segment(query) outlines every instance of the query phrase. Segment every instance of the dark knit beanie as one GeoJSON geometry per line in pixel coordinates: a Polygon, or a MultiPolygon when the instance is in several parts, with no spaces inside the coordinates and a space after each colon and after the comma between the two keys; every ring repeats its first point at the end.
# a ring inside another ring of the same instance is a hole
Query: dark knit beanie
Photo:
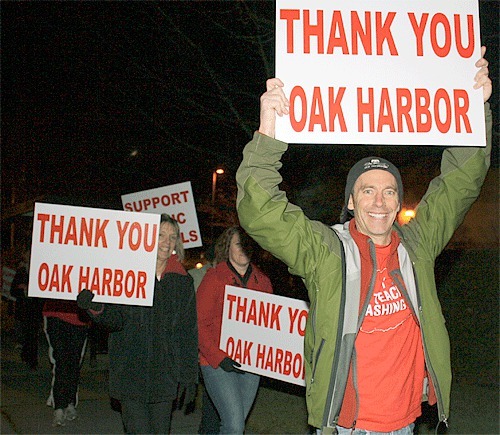
{"type": "Polygon", "coordinates": [[[353,216],[353,211],[348,209],[348,203],[355,183],[359,176],[368,171],[376,169],[388,171],[390,173],[395,177],[398,190],[398,196],[400,204],[403,202],[403,186],[400,173],[396,166],[387,160],[379,157],[373,157],[373,156],[362,159],[352,166],[348,174],[345,189],[345,200],[340,219],[340,223],[345,223],[349,218],[349,216],[353,216]]]}

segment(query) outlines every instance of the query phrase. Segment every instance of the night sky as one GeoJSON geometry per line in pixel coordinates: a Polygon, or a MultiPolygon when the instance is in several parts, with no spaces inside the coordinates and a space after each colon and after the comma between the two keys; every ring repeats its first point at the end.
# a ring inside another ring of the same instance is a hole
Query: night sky
{"type": "MultiPolygon", "coordinates": [[[[212,170],[222,162],[234,170],[240,156],[237,152],[248,139],[258,120],[258,98],[267,75],[258,56],[252,54],[243,34],[228,41],[228,32],[245,31],[236,27],[238,5],[179,2],[157,4],[148,2],[7,2],[2,5],[2,52],[4,162],[18,171],[25,168],[27,184],[34,190],[82,193],[91,188],[104,195],[124,193],[197,178],[210,187],[212,170]],[[211,17],[218,19],[226,31],[219,31],[211,17]],[[139,153],[133,158],[129,155],[135,149],[139,153]]],[[[272,40],[268,39],[266,53],[272,53],[272,40]]],[[[272,18],[272,4],[267,4],[266,13],[272,18]]]]}
{"type": "MultiPolygon", "coordinates": [[[[195,195],[199,200],[210,196],[213,170],[219,165],[226,167],[227,175],[220,179],[220,189],[231,191],[243,147],[258,127],[259,96],[265,89],[265,80],[274,73],[274,1],[244,2],[18,2],[2,1],[2,204],[31,199],[41,194],[71,198],[75,204],[121,209],[120,195],[191,180],[195,195]]],[[[332,204],[324,204],[344,189],[342,181],[326,196],[311,199],[320,179],[343,180],[348,169],[358,158],[369,153],[381,153],[403,168],[425,165],[422,181],[426,184],[437,167],[441,151],[438,147],[376,147],[316,146],[313,152],[309,146],[294,145],[285,157],[283,175],[292,197],[307,202],[308,212],[321,218],[334,219],[338,212],[322,215],[332,204]]],[[[498,144],[498,38],[499,1],[481,1],[482,43],[488,46],[488,57],[495,90],[492,99],[496,120],[496,140],[498,144]]]]}

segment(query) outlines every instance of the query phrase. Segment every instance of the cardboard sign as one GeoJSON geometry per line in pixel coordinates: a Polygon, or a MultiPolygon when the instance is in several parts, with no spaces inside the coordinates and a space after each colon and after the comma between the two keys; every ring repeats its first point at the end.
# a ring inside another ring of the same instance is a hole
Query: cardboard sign
{"type": "Polygon", "coordinates": [[[276,76],[284,82],[284,91],[290,101],[290,116],[277,117],[276,138],[289,143],[386,144],[423,145],[485,146],[485,135],[483,89],[473,89],[474,77],[478,70],[474,65],[481,57],[478,0],[441,0],[425,1],[403,0],[357,0],[343,1],[321,0],[276,0],[276,76]]]}
{"type": "Polygon", "coordinates": [[[291,383],[304,386],[305,380],[303,348],[305,329],[308,313],[308,304],[304,301],[227,285],[225,291],[223,315],[220,344],[220,349],[224,351],[234,360],[240,363],[243,370],[291,383]]]}
{"type": "Polygon", "coordinates": [[[45,298],[75,300],[82,288],[95,292],[94,302],[98,302],[134,305],[152,306],[153,299],[160,216],[141,213],[132,213],[121,211],[35,203],[28,295],[45,298]]]}
{"type": "Polygon", "coordinates": [[[202,246],[202,241],[198,221],[194,199],[190,182],[186,182],[148,190],[124,195],[121,196],[124,210],[129,211],[161,214],[166,212],[179,223],[183,245],[185,249],[202,246]]]}

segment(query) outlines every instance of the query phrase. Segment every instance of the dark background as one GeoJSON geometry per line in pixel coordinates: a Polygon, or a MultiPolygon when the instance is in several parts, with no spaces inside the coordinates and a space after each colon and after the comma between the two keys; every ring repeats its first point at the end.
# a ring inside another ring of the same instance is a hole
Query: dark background
{"type": "MultiPolygon", "coordinates": [[[[1,5],[2,37],[2,246],[12,244],[12,223],[16,222],[14,239],[29,237],[29,229],[10,213],[11,206],[39,198],[46,201],[76,205],[122,209],[120,195],[191,180],[196,200],[203,239],[206,244],[226,225],[234,222],[235,175],[244,145],[258,127],[259,97],[265,89],[265,79],[274,76],[274,1],[201,2],[197,1],[146,2],[52,1],[3,1],[1,5]],[[217,180],[216,220],[214,233],[211,203],[212,173],[221,164],[227,172],[217,180]]],[[[339,215],[346,173],[354,162],[368,153],[381,154],[400,166],[405,182],[405,198],[410,206],[414,205],[437,170],[442,147],[382,147],[293,145],[284,158],[284,187],[293,201],[302,206],[310,217],[333,223],[339,215]]],[[[481,41],[486,47],[495,91],[491,99],[495,120],[494,168],[498,168],[499,102],[498,60],[499,56],[499,1],[480,1],[481,41]]]]}
{"type": "MultiPolygon", "coordinates": [[[[35,199],[64,204],[122,209],[120,195],[187,181],[192,181],[204,244],[208,244],[225,226],[234,222],[235,172],[241,160],[241,151],[259,125],[259,97],[265,89],[265,79],[274,76],[274,1],[171,1],[167,2],[33,1],[1,1],[2,140],[1,154],[2,228],[2,264],[12,264],[30,234],[31,217],[26,214],[35,199]],[[216,207],[211,204],[212,172],[221,164],[227,172],[218,178],[216,207]]],[[[479,235],[486,250],[473,247],[477,233],[464,239],[468,242],[452,246],[437,259],[436,270],[440,296],[451,337],[454,381],[491,386],[491,397],[463,397],[464,401],[498,400],[498,186],[499,96],[499,1],[480,1],[481,43],[486,46],[494,92],[490,100],[494,116],[493,165],[484,190],[489,196],[489,207],[470,212],[475,226],[489,213],[497,216],[492,229],[479,235]]],[[[367,154],[383,155],[400,167],[405,184],[405,204],[414,207],[438,169],[442,147],[384,147],[293,145],[283,158],[283,186],[293,201],[301,206],[310,217],[332,224],[339,216],[347,171],[355,161],[367,154]]],[[[301,298],[306,297],[301,281],[289,275],[284,265],[261,251],[258,263],[269,273],[277,294],[301,298]]],[[[424,414],[433,428],[434,411],[424,414]]],[[[189,250],[188,257],[195,258],[202,249],[189,250]]],[[[499,421],[496,416],[482,416],[482,421],[499,421]]]]}

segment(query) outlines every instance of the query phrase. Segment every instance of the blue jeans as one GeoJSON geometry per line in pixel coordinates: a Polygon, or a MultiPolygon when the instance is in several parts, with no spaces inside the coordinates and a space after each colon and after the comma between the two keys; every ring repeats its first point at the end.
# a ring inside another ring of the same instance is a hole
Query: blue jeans
{"type": "Polygon", "coordinates": [[[349,428],[345,428],[343,427],[337,426],[337,433],[340,435],[413,435],[414,423],[411,424],[398,430],[387,432],[375,432],[357,428],[353,430],[349,428]]]}
{"type": "Polygon", "coordinates": [[[245,427],[245,422],[256,396],[260,380],[260,376],[248,372],[243,374],[232,372],[226,372],[221,368],[214,369],[210,366],[202,366],[201,369],[205,386],[209,395],[213,402],[221,419],[220,434],[243,434],[245,427]]]}

